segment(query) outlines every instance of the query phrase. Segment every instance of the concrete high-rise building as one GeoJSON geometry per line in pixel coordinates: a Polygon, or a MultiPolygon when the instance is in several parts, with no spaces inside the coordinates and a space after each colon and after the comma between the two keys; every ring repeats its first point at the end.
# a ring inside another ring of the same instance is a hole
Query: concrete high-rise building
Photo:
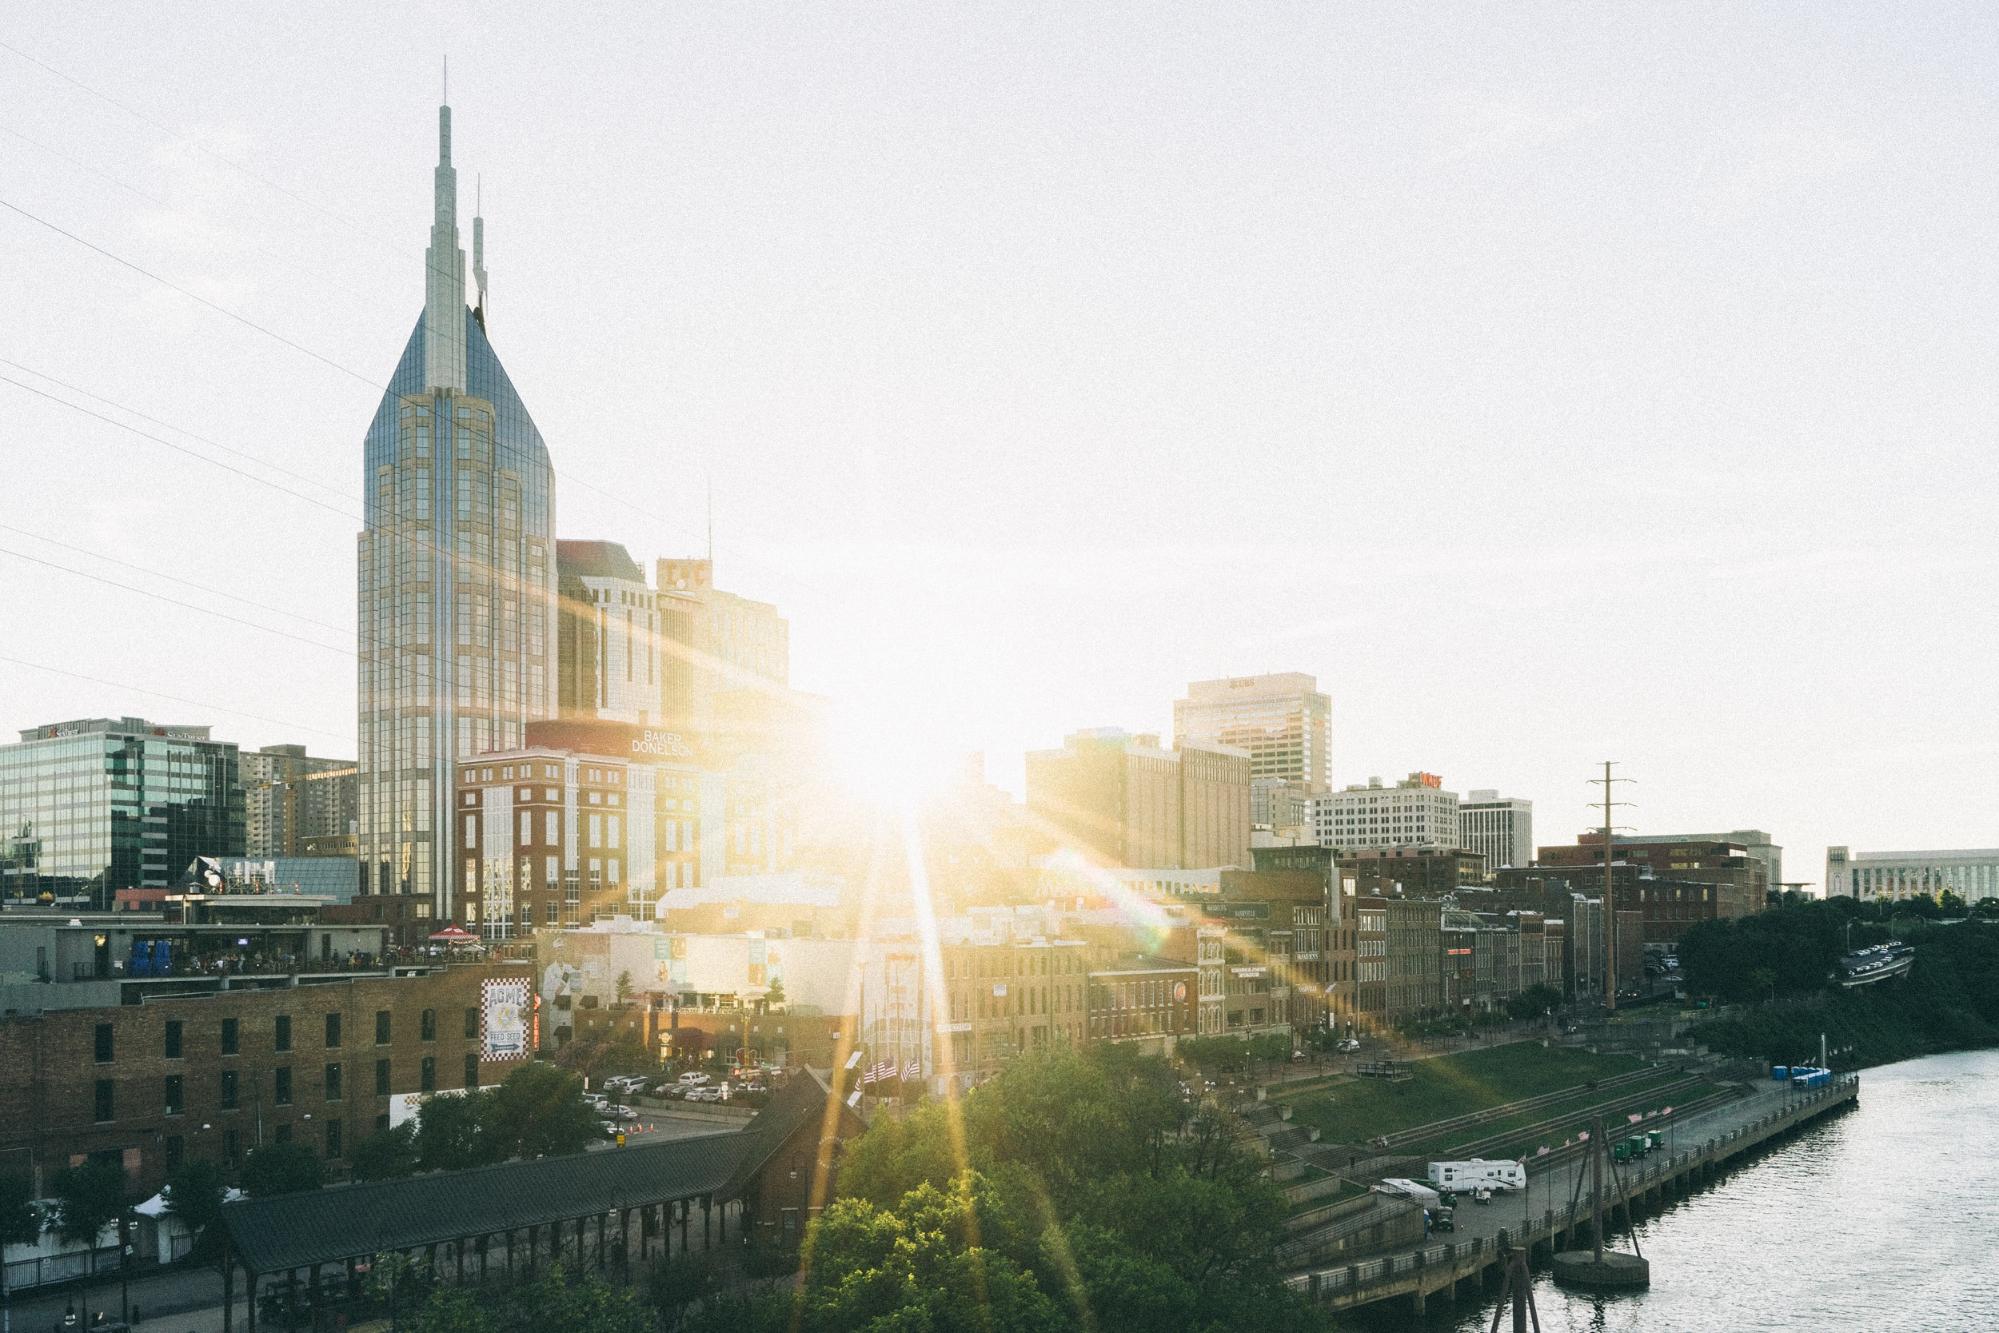
{"type": "Polygon", "coordinates": [[[244,802],[237,744],[211,740],[208,727],[163,726],[128,717],[69,721],[23,730],[18,744],[0,746],[0,901],[33,901],[45,893],[59,901],[110,910],[117,889],[170,887],[196,856],[240,856],[244,848],[244,802]]]}
{"type": "Polygon", "coordinates": [[[1250,865],[1249,755],[1233,747],[1189,745],[1176,749],[1163,748],[1156,735],[1135,735],[1114,727],[1073,733],[1059,750],[1031,752],[1026,756],[1027,804],[1032,815],[1070,844],[1109,864],[1132,867],[1201,868],[1250,865]]]}
{"type": "Polygon", "coordinates": [[[245,798],[246,856],[258,859],[353,855],[358,813],[356,766],[353,760],[310,757],[302,745],[282,744],[240,754],[240,769],[245,798]]]}
{"type": "Polygon", "coordinates": [[[467,309],[449,107],[441,107],[425,306],[365,437],[365,528],[359,537],[359,849],[365,893],[415,895],[441,915],[456,880],[457,859],[451,811],[457,761],[475,754],[521,747],[525,723],[555,713],[557,635],[553,473],[545,444],[487,337],[483,219],[473,219],[477,306],[467,309]]]}
{"type": "Polygon", "coordinates": [[[1999,849],[1853,852],[1846,846],[1828,847],[1824,891],[1827,896],[1903,899],[1912,896],[1936,896],[1948,890],[1970,903],[1999,896],[1999,849]]]}
{"type": "Polygon", "coordinates": [[[1460,833],[1458,847],[1483,854],[1488,872],[1509,867],[1524,867],[1532,865],[1535,847],[1532,834],[1532,801],[1523,799],[1502,797],[1493,789],[1474,789],[1459,803],[1460,833]]]}
{"type": "Polygon", "coordinates": [[[1251,755],[1251,778],[1305,783],[1315,790],[1323,789],[1328,779],[1330,699],[1317,689],[1316,678],[1306,673],[1283,673],[1192,682],[1187,697],[1174,702],[1175,744],[1219,744],[1246,750],[1251,755]]]}
{"type": "Polygon", "coordinates": [[[563,719],[647,724],[661,717],[660,642],[657,602],[641,568],[619,544],[605,541],[557,541],[558,605],[558,706],[563,719]]]}
{"type": "Polygon", "coordinates": [[[1403,847],[1458,848],[1462,834],[1457,794],[1443,790],[1438,775],[1418,772],[1391,786],[1372,776],[1367,785],[1353,785],[1317,798],[1314,803],[1314,830],[1321,845],[1350,850],[1403,847]]]}
{"type": "Polygon", "coordinates": [[[730,695],[789,686],[789,626],[774,606],[715,588],[712,559],[659,559],[656,574],[661,653],[661,716],[665,725],[690,731],[706,740],[712,737],[730,695]]]}

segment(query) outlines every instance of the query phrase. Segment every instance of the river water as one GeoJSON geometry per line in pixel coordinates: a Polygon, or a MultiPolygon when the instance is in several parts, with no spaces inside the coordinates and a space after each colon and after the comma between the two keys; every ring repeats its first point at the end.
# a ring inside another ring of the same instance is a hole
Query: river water
{"type": "MultiPolygon", "coordinates": [[[[1999,1329],[1999,1050],[1923,1058],[1864,1071],[1858,1108],[1797,1136],[1640,1222],[1639,1241],[1652,1269],[1652,1287],[1642,1294],[1599,1298],[1565,1291],[1537,1272],[1534,1294],[1543,1333],[1732,1333],[1736,1330],[1907,1330],[1928,1333],[1999,1329]]],[[[1433,1304],[1429,1319],[1374,1313],[1360,1326],[1462,1333],[1489,1328],[1496,1292],[1433,1304]]]]}

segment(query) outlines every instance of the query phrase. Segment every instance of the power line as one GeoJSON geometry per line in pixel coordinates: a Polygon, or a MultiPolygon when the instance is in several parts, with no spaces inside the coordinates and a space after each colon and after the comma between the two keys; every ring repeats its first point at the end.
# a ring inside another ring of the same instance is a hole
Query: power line
{"type": "Polygon", "coordinates": [[[7,531],[132,570],[143,574],[304,622],[343,635],[349,632],[348,627],[335,625],[217,588],[112,557],[90,549],[68,543],[28,530],[0,523],[0,531],[7,531]]]}
{"type": "Polygon", "coordinates": [[[269,487],[346,518],[355,519],[360,517],[351,511],[340,509],[317,498],[192,450],[182,445],[62,398],[7,376],[0,375],[0,383],[6,383],[79,413],[152,441],[221,469],[269,487]]]}
{"type": "Polygon", "coordinates": [[[338,222],[377,245],[400,254],[408,253],[368,231],[356,221],[311,200],[245,164],[207,147],[187,135],[133,107],[106,94],[23,50],[0,40],[0,48],[182,143],[323,216],[338,222]]]}
{"type": "Polygon", "coordinates": [[[330,652],[352,657],[357,655],[353,650],[342,648],[271,626],[262,624],[141,587],[126,583],[4,547],[0,547],[0,555],[5,555],[87,579],[109,586],[151,597],[164,602],[286,638],[330,652]]]}
{"type": "Polygon", "coordinates": [[[1,206],[100,255],[196,302],[372,387],[386,390],[387,386],[284,336],[96,244],[5,199],[0,199],[1,206]]]}
{"type": "Polygon", "coordinates": [[[147,687],[98,677],[21,658],[0,654],[0,662],[46,672],[116,689],[135,692],[207,710],[265,722],[291,730],[311,732],[344,740],[349,739],[348,734],[302,724],[292,720],[281,719],[171,694],[147,687]]]}
{"type": "Polygon", "coordinates": [[[344,486],[324,482],[312,476],[269,461],[256,454],[229,446],[103,396],[11,359],[0,356],[0,365],[8,366],[125,413],[200,442],[210,447],[347,498],[350,494],[344,486]]]}

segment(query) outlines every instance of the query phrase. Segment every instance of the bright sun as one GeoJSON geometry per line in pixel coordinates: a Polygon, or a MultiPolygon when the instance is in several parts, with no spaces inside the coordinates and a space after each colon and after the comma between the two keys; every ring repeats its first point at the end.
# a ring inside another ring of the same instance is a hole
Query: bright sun
{"type": "Polygon", "coordinates": [[[896,707],[886,699],[860,700],[837,704],[831,719],[829,740],[832,775],[840,785],[861,800],[898,813],[912,813],[949,788],[961,766],[963,757],[939,737],[936,728],[920,708],[896,707]]]}

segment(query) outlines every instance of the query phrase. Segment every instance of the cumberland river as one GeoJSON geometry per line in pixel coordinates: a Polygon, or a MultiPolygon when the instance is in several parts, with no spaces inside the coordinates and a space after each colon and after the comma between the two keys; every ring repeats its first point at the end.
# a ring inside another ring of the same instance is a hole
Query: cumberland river
{"type": "MultiPolygon", "coordinates": [[[[1733,1333],[1737,1330],[1999,1331],[1999,1051],[1928,1057],[1863,1072],[1859,1108],[1801,1134],[1642,1222],[1639,1241],[1652,1266],[1653,1287],[1638,1296],[1599,1298],[1568,1293],[1537,1272],[1535,1297],[1544,1333],[1733,1333]]],[[[1496,1293],[1478,1301],[1434,1302],[1429,1320],[1375,1316],[1355,1322],[1367,1329],[1407,1328],[1464,1333],[1488,1328],[1496,1293]]]]}

